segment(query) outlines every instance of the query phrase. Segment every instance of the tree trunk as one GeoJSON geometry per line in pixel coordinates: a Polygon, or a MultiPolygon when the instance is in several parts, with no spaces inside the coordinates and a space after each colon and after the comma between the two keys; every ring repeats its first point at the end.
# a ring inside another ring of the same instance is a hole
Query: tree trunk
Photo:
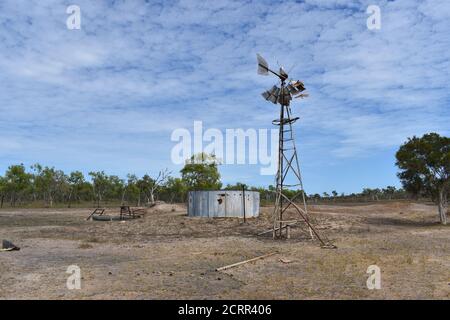
{"type": "Polygon", "coordinates": [[[447,200],[445,194],[444,196],[445,190],[445,188],[442,188],[439,190],[438,207],[440,219],[441,224],[446,225],[447,223],[446,208],[446,204],[447,200]]]}
{"type": "Polygon", "coordinates": [[[71,202],[72,194],[73,190],[71,190],[68,196],[68,208],[71,208],[71,202]]]}
{"type": "Polygon", "coordinates": [[[97,197],[97,208],[100,208],[101,196],[101,194],[98,194],[97,197]]]}
{"type": "Polygon", "coordinates": [[[153,203],[155,202],[154,195],[154,190],[151,190],[150,195],[150,203],[154,204],[153,203]]]}
{"type": "Polygon", "coordinates": [[[13,193],[11,197],[11,207],[15,207],[16,201],[15,193],[13,193]]]}
{"type": "Polygon", "coordinates": [[[125,200],[125,196],[126,192],[124,189],[122,192],[121,201],[121,205],[124,205],[125,200]]]}

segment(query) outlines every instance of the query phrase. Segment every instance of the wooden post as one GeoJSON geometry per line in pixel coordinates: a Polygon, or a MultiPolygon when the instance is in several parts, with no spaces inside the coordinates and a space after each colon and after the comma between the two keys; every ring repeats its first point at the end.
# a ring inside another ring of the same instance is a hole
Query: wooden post
{"type": "Polygon", "coordinates": [[[242,206],[243,204],[243,210],[244,224],[246,224],[246,211],[245,204],[246,204],[245,197],[245,185],[242,185],[242,195],[243,201],[242,206]]]}
{"type": "Polygon", "coordinates": [[[276,230],[275,223],[272,231],[273,233],[273,239],[276,239],[276,230]]]}

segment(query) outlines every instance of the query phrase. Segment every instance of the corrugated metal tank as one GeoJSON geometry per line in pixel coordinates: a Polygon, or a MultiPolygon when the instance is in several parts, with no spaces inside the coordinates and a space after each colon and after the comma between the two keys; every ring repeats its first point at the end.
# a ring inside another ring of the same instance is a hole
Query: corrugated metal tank
{"type": "Polygon", "coordinates": [[[230,191],[190,191],[188,194],[188,216],[195,217],[195,216],[204,217],[244,217],[244,202],[245,202],[245,214],[246,218],[257,217],[259,213],[260,197],[259,192],[253,191],[245,191],[245,201],[243,199],[243,191],[230,191]]]}

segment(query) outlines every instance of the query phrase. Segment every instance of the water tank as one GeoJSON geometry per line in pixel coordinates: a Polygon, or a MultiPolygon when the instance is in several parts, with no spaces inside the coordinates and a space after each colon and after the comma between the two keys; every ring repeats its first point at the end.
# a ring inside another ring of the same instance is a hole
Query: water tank
{"type": "Polygon", "coordinates": [[[243,191],[230,191],[190,191],[188,194],[188,216],[195,217],[244,217],[244,202],[245,204],[245,214],[246,218],[257,217],[259,214],[259,205],[260,197],[259,192],[253,191],[245,191],[244,194],[245,199],[243,199],[243,191]]]}

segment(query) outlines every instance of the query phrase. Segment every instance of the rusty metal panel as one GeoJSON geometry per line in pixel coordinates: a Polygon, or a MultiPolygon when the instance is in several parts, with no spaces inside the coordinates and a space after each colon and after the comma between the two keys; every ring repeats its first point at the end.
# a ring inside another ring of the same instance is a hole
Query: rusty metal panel
{"type": "Polygon", "coordinates": [[[188,216],[192,216],[194,215],[193,206],[193,193],[189,192],[188,195],[188,206],[187,210],[188,212],[188,216]]]}
{"type": "Polygon", "coordinates": [[[243,199],[242,191],[191,191],[188,195],[188,215],[192,217],[196,216],[207,217],[238,217],[243,218],[244,214],[244,204],[245,206],[245,214],[247,218],[256,217],[259,215],[259,193],[254,191],[245,191],[245,202],[243,199]]]}
{"type": "Polygon", "coordinates": [[[243,207],[242,192],[236,191],[227,191],[226,206],[226,217],[243,217],[243,207]]]}

